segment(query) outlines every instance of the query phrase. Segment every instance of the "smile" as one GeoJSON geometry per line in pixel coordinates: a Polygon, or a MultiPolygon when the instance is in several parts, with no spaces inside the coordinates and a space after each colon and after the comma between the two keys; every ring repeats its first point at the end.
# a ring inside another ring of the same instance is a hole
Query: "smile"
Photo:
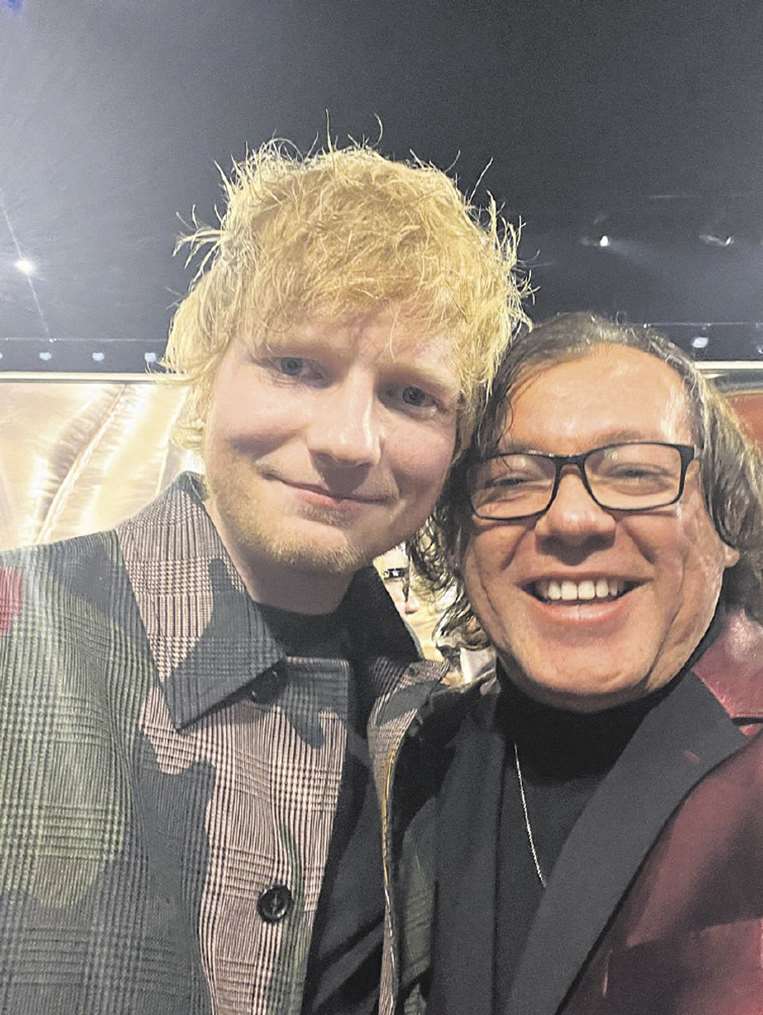
{"type": "Polygon", "coordinates": [[[379,503],[380,498],[376,498],[354,495],[347,495],[333,492],[325,488],[307,484],[291,483],[287,481],[281,481],[296,491],[317,503],[320,502],[337,506],[361,505],[379,503]]]}
{"type": "Polygon", "coordinates": [[[601,576],[577,582],[569,579],[542,579],[532,583],[528,590],[534,597],[544,602],[562,602],[566,604],[618,599],[633,587],[634,583],[619,579],[601,576]]]}

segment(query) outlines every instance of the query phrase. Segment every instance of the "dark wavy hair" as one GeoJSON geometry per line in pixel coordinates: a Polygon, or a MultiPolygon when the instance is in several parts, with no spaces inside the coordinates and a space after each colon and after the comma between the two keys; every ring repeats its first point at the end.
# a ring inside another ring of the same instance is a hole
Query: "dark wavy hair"
{"type": "Polygon", "coordinates": [[[558,315],[531,330],[521,330],[503,358],[482,417],[470,443],[456,461],[437,504],[425,527],[408,543],[411,560],[427,593],[448,604],[439,627],[443,635],[450,635],[456,643],[472,648],[486,647],[487,639],[470,607],[459,568],[470,535],[471,515],[466,484],[467,469],[471,463],[495,452],[510,419],[512,392],[528,373],[585,354],[599,346],[620,345],[638,349],[665,362],[681,377],[689,402],[696,446],[700,451],[701,476],[707,511],[721,539],[741,553],[737,564],[725,572],[720,599],[727,605],[742,606],[751,617],[763,622],[763,456],[755,443],[745,434],[724,396],[702,375],[691,358],[657,331],[643,326],[623,325],[590,313],[580,312],[558,315]]]}

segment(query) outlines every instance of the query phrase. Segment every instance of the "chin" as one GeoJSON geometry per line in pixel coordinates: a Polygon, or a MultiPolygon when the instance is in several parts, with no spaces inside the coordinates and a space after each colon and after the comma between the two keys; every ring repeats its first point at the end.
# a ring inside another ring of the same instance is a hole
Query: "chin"
{"type": "Polygon", "coordinates": [[[592,674],[590,668],[581,668],[581,674],[578,680],[568,669],[564,680],[560,681],[558,676],[564,664],[540,671],[531,667],[522,670],[515,662],[507,671],[518,686],[530,697],[542,703],[573,712],[587,713],[605,710],[641,697],[650,692],[653,688],[647,685],[647,679],[637,671],[626,674],[620,673],[613,677],[610,671],[599,676],[592,674]]]}
{"type": "Polygon", "coordinates": [[[261,542],[256,549],[277,564],[305,573],[314,573],[337,576],[350,576],[370,562],[366,553],[348,541],[340,540],[329,540],[323,541],[285,535],[280,539],[275,539],[265,544],[261,542]]]}

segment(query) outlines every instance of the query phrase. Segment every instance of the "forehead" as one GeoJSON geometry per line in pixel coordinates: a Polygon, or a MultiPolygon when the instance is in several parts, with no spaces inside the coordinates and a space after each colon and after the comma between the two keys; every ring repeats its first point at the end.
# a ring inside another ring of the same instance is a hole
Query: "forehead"
{"type": "Polygon", "coordinates": [[[560,453],[582,450],[610,441],[644,439],[683,443],[692,441],[691,413],[682,379],[672,368],[656,357],[630,346],[598,346],[580,355],[544,366],[532,366],[519,381],[511,395],[505,438],[513,444],[520,443],[560,453]]]}
{"type": "Polygon", "coordinates": [[[284,321],[272,334],[272,339],[285,341],[300,340],[317,346],[325,345],[352,356],[369,354],[381,359],[394,359],[420,346],[449,349],[451,344],[444,335],[439,335],[398,308],[393,307],[363,312],[346,313],[340,316],[314,314],[302,315],[284,321]]]}
{"type": "Polygon", "coordinates": [[[458,351],[456,338],[445,329],[438,329],[417,320],[399,308],[392,307],[365,313],[349,314],[339,318],[320,316],[304,316],[278,323],[269,331],[263,344],[274,353],[306,356],[322,361],[361,365],[377,369],[414,371],[433,375],[433,379],[450,389],[458,388],[458,351]]]}

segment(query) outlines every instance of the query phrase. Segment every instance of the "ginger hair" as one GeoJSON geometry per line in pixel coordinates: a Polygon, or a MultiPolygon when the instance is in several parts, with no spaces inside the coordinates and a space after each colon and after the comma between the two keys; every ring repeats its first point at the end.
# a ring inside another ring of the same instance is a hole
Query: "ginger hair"
{"type": "Polygon", "coordinates": [[[468,440],[503,354],[519,322],[528,322],[521,305],[530,285],[517,265],[517,231],[502,219],[491,196],[485,209],[477,209],[446,173],[415,158],[406,163],[385,158],[364,141],[301,155],[283,141],[270,141],[234,165],[230,177],[222,174],[226,205],[217,227],[198,225],[177,244],[189,249],[189,260],[200,258],[199,268],[172,321],[164,362],[172,381],[188,386],[187,398],[174,433],[176,444],[200,451],[217,367],[235,334],[256,344],[303,316],[338,319],[392,306],[428,334],[450,336],[461,395],[459,421],[460,444],[468,440]]]}

